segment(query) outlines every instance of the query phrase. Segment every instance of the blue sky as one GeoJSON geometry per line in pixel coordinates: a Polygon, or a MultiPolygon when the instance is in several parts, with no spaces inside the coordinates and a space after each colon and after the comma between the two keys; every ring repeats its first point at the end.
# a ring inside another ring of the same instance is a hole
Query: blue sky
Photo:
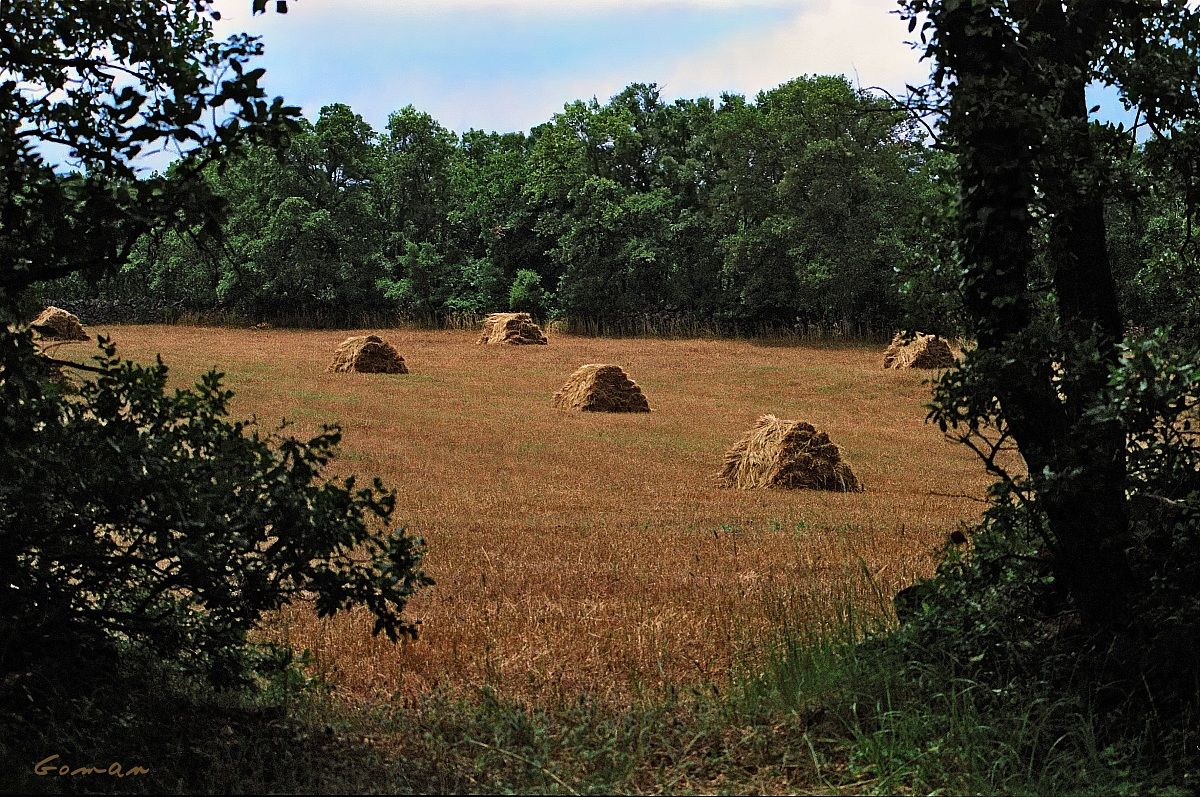
{"type": "Polygon", "coordinates": [[[324,103],[346,101],[379,130],[390,112],[411,103],[453,129],[524,130],[547,119],[567,101],[595,96],[603,101],[633,81],[658,82],[666,97],[716,96],[724,90],[751,94],[805,73],[842,73],[864,86],[881,85],[898,92],[927,73],[907,44],[907,27],[893,14],[894,0],[561,0],[292,0],[290,14],[251,16],[249,0],[223,0],[218,35],[246,30],[264,37],[267,90],[301,106],[311,119],[324,103]]]}

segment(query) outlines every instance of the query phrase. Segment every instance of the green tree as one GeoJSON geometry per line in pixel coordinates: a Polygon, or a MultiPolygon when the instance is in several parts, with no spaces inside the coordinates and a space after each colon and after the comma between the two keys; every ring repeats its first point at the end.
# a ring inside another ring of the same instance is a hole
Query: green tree
{"type": "Polygon", "coordinates": [[[1142,329],[1172,326],[1176,340],[1194,342],[1200,339],[1200,256],[1200,251],[1189,207],[1195,206],[1194,189],[1189,189],[1188,163],[1173,149],[1186,135],[1175,134],[1132,146],[1114,131],[1101,140],[1112,164],[1105,214],[1110,255],[1123,316],[1142,329]]]}
{"type": "Polygon", "coordinates": [[[1105,199],[1111,168],[1090,118],[1085,89],[1094,79],[1116,87],[1180,153],[1188,153],[1198,109],[1195,91],[1176,91],[1194,75],[1200,16],[1183,2],[960,2],[916,0],[903,4],[913,29],[919,24],[926,52],[936,63],[930,97],[947,96],[945,131],[955,149],[961,187],[958,212],[965,309],[980,346],[962,366],[940,381],[934,418],[981,449],[993,467],[999,442],[1013,440],[1028,466],[1029,504],[1044,521],[1056,576],[1067,586],[1085,620],[1095,626],[1119,625],[1129,614],[1138,585],[1128,553],[1134,548],[1127,497],[1129,479],[1125,420],[1105,409],[1112,405],[1110,377],[1122,364],[1119,344],[1125,331],[1108,246],[1105,199]],[[999,435],[981,443],[987,429],[999,429],[999,435]]]}
{"type": "Polygon", "coordinates": [[[145,236],[125,269],[143,275],[162,297],[174,297],[196,310],[221,309],[253,318],[299,317],[312,322],[354,323],[360,314],[384,310],[387,305],[375,284],[385,275],[382,226],[372,200],[376,134],[364,120],[343,104],[322,107],[314,124],[302,120],[282,151],[260,146],[203,171],[204,186],[223,203],[219,224],[168,231],[159,236],[145,236]]]}
{"type": "Polygon", "coordinates": [[[153,2],[116,9],[79,0],[62,0],[49,4],[17,1],[6,4],[0,67],[8,78],[3,84],[4,149],[0,154],[0,212],[4,221],[0,241],[5,267],[0,276],[0,289],[10,298],[30,284],[82,271],[94,276],[121,265],[141,234],[175,224],[184,215],[202,222],[212,199],[194,177],[208,164],[222,159],[249,141],[278,142],[295,110],[284,106],[279,98],[269,105],[258,82],[265,70],[244,68],[262,49],[257,39],[243,35],[214,42],[205,1],[167,8],[153,2]],[[178,148],[177,180],[163,175],[143,176],[145,156],[163,146],[178,148]],[[211,128],[208,112],[217,106],[226,112],[211,128]]]}
{"type": "Polygon", "coordinates": [[[759,94],[753,104],[729,95],[717,115],[714,137],[719,180],[715,213],[724,241],[723,281],[729,296],[729,314],[754,324],[789,324],[797,320],[825,325],[855,319],[866,327],[887,327],[898,314],[897,267],[902,268],[926,237],[919,221],[935,198],[923,189],[928,180],[919,167],[924,150],[916,131],[892,102],[856,92],[844,78],[829,76],[801,77],[759,94]]]}
{"type": "Polygon", "coordinates": [[[225,246],[236,254],[226,265],[231,281],[222,287],[224,303],[240,304],[254,316],[267,316],[286,308],[312,320],[327,317],[349,319],[348,312],[370,312],[384,307],[374,285],[383,276],[382,227],[373,203],[376,134],[362,118],[342,103],[322,107],[314,124],[304,124],[285,152],[283,163],[263,152],[269,178],[264,181],[257,165],[249,165],[249,173],[242,173],[240,164],[214,176],[220,194],[251,215],[227,223],[240,231],[236,248],[225,246]]]}
{"type": "Polygon", "coordinates": [[[514,248],[521,247],[522,235],[509,236],[514,229],[530,227],[528,219],[522,217],[519,200],[523,137],[469,133],[460,146],[459,138],[426,114],[408,106],[390,115],[387,128],[380,140],[376,200],[385,234],[389,273],[377,284],[406,314],[434,324],[457,312],[476,313],[498,309],[503,304],[507,262],[514,248]]]}
{"type": "MultiPolygon", "coordinates": [[[[705,293],[682,275],[691,273],[692,263],[682,261],[681,230],[698,231],[705,228],[697,213],[684,213],[683,201],[697,196],[699,162],[687,148],[694,143],[689,104],[663,105],[654,85],[633,84],[602,107],[597,103],[569,103],[550,123],[535,130],[526,195],[538,214],[537,232],[553,243],[547,253],[557,265],[557,307],[566,315],[618,327],[641,316],[662,316],[690,312],[690,300],[705,293]]],[[[702,240],[691,241],[687,251],[704,252],[702,240]]]]}
{"type": "Polygon", "coordinates": [[[377,189],[377,202],[389,239],[388,255],[399,256],[409,242],[442,244],[451,188],[451,168],[457,144],[457,137],[427,114],[410,105],[389,115],[386,129],[380,141],[377,189]]]}
{"type": "Polygon", "coordinates": [[[542,286],[541,277],[537,272],[527,269],[521,269],[517,272],[510,289],[508,297],[508,306],[510,310],[521,312],[528,312],[539,318],[545,318],[551,303],[551,297],[542,286]]]}
{"type": "Polygon", "coordinates": [[[480,309],[496,309],[504,305],[503,290],[522,268],[533,270],[543,277],[546,284],[558,282],[557,265],[546,254],[552,243],[535,231],[537,212],[526,199],[525,188],[529,179],[529,138],[520,133],[500,134],[471,130],[463,134],[460,148],[452,164],[451,181],[454,201],[447,215],[447,224],[450,231],[448,248],[458,253],[459,260],[488,263],[500,280],[501,294],[478,292],[477,298],[480,309]]]}
{"type": "MultiPolygon", "coordinates": [[[[331,429],[307,442],[256,435],[250,425],[226,420],[228,393],[211,373],[193,391],[166,392],[166,369],[119,362],[106,342],[78,396],[68,396],[45,379],[46,362],[17,320],[20,291],[40,281],[77,273],[95,277],[119,268],[143,235],[213,225],[221,203],[202,176],[248,146],[278,144],[295,129],[295,109],[264,101],[258,82],[263,70],[245,68],[261,46],[248,35],[214,42],[208,2],[112,4],[62,0],[52,3],[6,3],[0,45],[0,115],[0,249],[4,254],[0,275],[0,567],[6,587],[0,591],[0,667],[12,673],[41,655],[46,662],[102,664],[98,651],[124,642],[158,652],[168,664],[221,681],[237,678],[247,633],[265,613],[300,595],[310,595],[322,615],[362,603],[376,615],[375,631],[396,639],[416,632],[401,613],[411,592],[427,581],[417,568],[420,545],[401,531],[381,535],[395,498],[378,484],[365,488],[319,480],[339,435],[331,429]],[[170,175],[139,175],[139,155],[162,146],[180,146],[180,157],[170,175]],[[57,157],[76,168],[64,171],[57,157]]],[[[346,190],[356,178],[343,156],[347,143],[334,136],[325,158],[342,164],[325,180],[346,190]]]]}
{"type": "Polygon", "coordinates": [[[911,184],[911,223],[914,234],[898,237],[893,241],[897,249],[893,267],[896,277],[900,305],[905,328],[950,338],[963,333],[966,328],[959,275],[955,224],[952,211],[957,194],[957,179],[953,154],[942,150],[924,149],[911,161],[916,171],[911,184]]]}

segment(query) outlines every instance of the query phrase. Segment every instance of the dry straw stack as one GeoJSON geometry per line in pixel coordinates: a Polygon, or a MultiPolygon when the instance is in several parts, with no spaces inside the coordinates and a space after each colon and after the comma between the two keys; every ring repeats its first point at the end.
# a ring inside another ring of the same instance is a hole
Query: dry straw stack
{"type": "Polygon", "coordinates": [[[764,415],[758,419],[756,425],[726,453],[721,478],[726,485],[743,489],[766,487],[797,489],[817,489],[858,493],[863,488],[847,462],[842,460],[840,449],[830,441],[828,435],[803,422],[780,419],[773,415],[764,415]]]}
{"type": "Polygon", "coordinates": [[[70,341],[86,341],[90,339],[82,326],[78,317],[67,311],[54,306],[49,306],[42,311],[30,325],[43,340],[70,341]]]}
{"type": "Polygon", "coordinates": [[[349,337],[336,350],[333,361],[326,370],[330,372],[347,372],[401,374],[408,373],[404,360],[393,346],[376,335],[349,337]]]}
{"type": "Polygon", "coordinates": [[[902,369],[909,368],[932,369],[948,368],[954,365],[955,358],[947,342],[937,336],[917,333],[911,341],[906,344],[903,333],[897,333],[884,353],[883,365],[884,369],[902,369]]]}
{"type": "Polygon", "coordinates": [[[576,370],[553,398],[554,406],[562,409],[607,412],[650,412],[650,407],[640,388],[619,366],[607,364],[586,364],[576,370]]]}
{"type": "Polygon", "coordinates": [[[547,344],[547,339],[540,328],[533,320],[529,313],[492,313],[485,319],[481,336],[477,342],[479,344],[499,344],[514,345],[547,344]]]}

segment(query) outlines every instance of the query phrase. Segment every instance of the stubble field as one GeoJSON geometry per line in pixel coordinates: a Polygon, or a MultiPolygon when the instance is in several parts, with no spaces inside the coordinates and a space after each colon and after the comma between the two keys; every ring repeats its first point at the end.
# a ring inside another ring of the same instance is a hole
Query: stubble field
{"type": "Polygon", "coordinates": [[[295,606],[271,622],[270,634],[316,653],[321,668],[351,696],[392,698],[488,685],[516,697],[542,698],[587,692],[601,701],[672,684],[723,683],[733,666],[751,665],[762,641],[782,622],[830,620],[849,603],[861,611],[879,610],[894,592],[930,572],[949,531],[978,516],[988,478],[972,455],[923,422],[930,372],[882,371],[878,346],[773,346],[744,341],[602,339],[555,335],[548,346],[475,346],[473,332],[382,331],[404,356],[412,373],[395,376],[324,373],[335,346],[354,331],[253,330],[180,326],[123,326],[91,330],[113,337],[122,356],[146,362],[161,353],[177,385],[189,384],[210,366],[227,373],[235,416],[257,415],[265,427],[287,417],[297,435],[313,434],[322,422],[339,422],[345,431],[341,455],[330,475],[378,476],[398,492],[397,522],[428,541],[426,569],[438,582],[410,604],[410,614],[424,621],[420,642],[397,647],[370,636],[371,620],[361,612],[319,621],[307,607],[295,606]],[[762,413],[809,421],[832,436],[866,487],[862,494],[725,489],[715,482],[724,452],[762,413]],[[551,396],[579,364],[619,363],[645,391],[654,412],[631,415],[573,413],[552,408],[551,396]]]}

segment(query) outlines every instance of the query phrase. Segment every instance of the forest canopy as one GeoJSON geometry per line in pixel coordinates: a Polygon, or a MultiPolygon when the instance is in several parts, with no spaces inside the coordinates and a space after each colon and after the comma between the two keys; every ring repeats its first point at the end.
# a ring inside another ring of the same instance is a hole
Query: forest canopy
{"type": "MultiPolygon", "coordinates": [[[[956,336],[965,332],[960,255],[955,242],[959,196],[954,140],[934,137],[908,107],[835,76],[804,76],[754,96],[664,100],[658,85],[634,83],[605,102],[576,100],[529,133],[453,132],[410,104],[392,113],[379,131],[346,104],[332,103],[301,123],[281,148],[265,142],[205,168],[203,192],[216,198],[204,219],[135,236],[120,272],[93,283],[78,275],[42,285],[33,300],[69,307],[95,323],[195,320],[323,326],[408,322],[437,326],[473,322],[489,311],[524,310],[582,332],[727,335],[814,331],[877,337],[905,328],[956,336]]],[[[1139,142],[1122,126],[1092,119],[1092,131],[1109,175],[1104,202],[1113,269],[1123,315],[1146,329],[1169,325],[1192,338],[1194,281],[1195,242],[1186,220],[1187,192],[1152,141],[1139,142]]],[[[1044,272],[1047,229],[1038,235],[1038,268],[1044,272]]],[[[174,165],[156,181],[180,179],[174,165]]]]}
{"type": "Polygon", "coordinates": [[[935,220],[945,201],[946,156],[927,147],[920,129],[891,101],[855,89],[841,76],[800,77],[750,99],[737,95],[666,102],[655,84],[632,84],[606,102],[576,101],[528,133],[452,132],[411,105],[392,113],[379,132],[345,104],[327,105],[295,134],[281,156],[267,145],[208,170],[204,180],[228,208],[218,221],[141,237],[120,275],[91,288],[81,280],[46,287],[45,297],[64,302],[99,298],[112,320],[165,320],[184,312],[317,324],[393,315],[435,324],[457,314],[519,308],[619,331],[645,324],[702,323],[730,331],[846,324],[858,331],[888,328],[900,317],[902,290],[920,273],[927,282],[939,259],[935,220]]]}

